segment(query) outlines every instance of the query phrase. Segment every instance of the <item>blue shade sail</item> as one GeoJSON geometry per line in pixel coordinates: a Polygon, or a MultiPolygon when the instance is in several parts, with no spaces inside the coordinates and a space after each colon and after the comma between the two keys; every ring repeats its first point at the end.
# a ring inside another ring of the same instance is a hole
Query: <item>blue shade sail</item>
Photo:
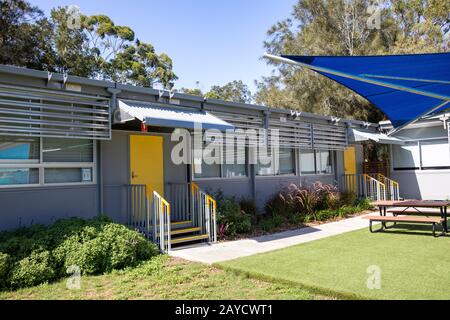
{"type": "Polygon", "coordinates": [[[352,56],[348,57],[326,56],[302,56],[282,55],[283,58],[290,60],[299,65],[313,70],[345,86],[365,98],[382,111],[389,119],[395,128],[402,126],[425,115],[442,111],[450,107],[450,79],[450,53],[435,53],[433,54],[397,55],[385,56],[352,56]]]}

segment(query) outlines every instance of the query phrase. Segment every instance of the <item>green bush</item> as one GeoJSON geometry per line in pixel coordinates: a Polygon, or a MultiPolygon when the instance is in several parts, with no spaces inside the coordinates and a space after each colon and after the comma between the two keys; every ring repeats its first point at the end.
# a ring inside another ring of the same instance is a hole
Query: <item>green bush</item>
{"type": "Polygon", "coordinates": [[[45,251],[39,252],[34,250],[29,256],[19,261],[15,267],[12,271],[10,283],[12,288],[19,288],[24,287],[33,286],[54,280],[55,278],[55,270],[50,251],[45,251]]]}
{"type": "Polygon", "coordinates": [[[129,267],[133,267],[157,254],[158,250],[156,246],[145,239],[141,234],[126,227],[112,222],[107,217],[99,217],[91,220],[85,220],[77,218],[61,220],[47,227],[41,226],[35,226],[28,228],[23,228],[10,232],[4,232],[0,234],[0,289],[27,287],[54,280],[66,276],[67,268],[74,265],[79,266],[83,274],[96,274],[129,267]]]}
{"type": "Polygon", "coordinates": [[[352,192],[343,192],[342,194],[341,192],[340,201],[341,205],[354,206],[357,202],[357,197],[356,193],[352,192]]]}
{"type": "Polygon", "coordinates": [[[278,215],[274,215],[272,216],[268,216],[261,220],[260,225],[261,229],[267,232],[268,232],[279,227],[283,224],[284,220],[282,216],[278,215]]]}
{"type": "Polygon", "coordinates": [[[258,220],[258,216],[257,207],[255,201],[250,199],[243,198],[239,201],[239,205],[241,210],[242,211],[250,216],[253,224],[256,224],[258,220]]]}
{"type": "Polygon", "coordinates": [[[273,217],[275,216],[290,217],[295,211],[295,207],[291,198],[290,197],[290,193],[286,190],[284,190],[278,194],[274,196],[266,203],[265,208],[266,214],[273,217]]]}
{"type": "Polygon", "coordinates": [[[11,261],[11,259],[9,255],[5,253],[0,253],[0,290],[6,288],[8,285],[10,281],[11,261]]]}
{"type": "Polygon", "coordinates": [[[218,213],[219,237],[234,236],[238,234],[247,233],[252,230],[252,220],[250,215],[243,211],[242,211],[238,202],[236,202],[234,198],[219,198],[218,205],[218,213]]]}

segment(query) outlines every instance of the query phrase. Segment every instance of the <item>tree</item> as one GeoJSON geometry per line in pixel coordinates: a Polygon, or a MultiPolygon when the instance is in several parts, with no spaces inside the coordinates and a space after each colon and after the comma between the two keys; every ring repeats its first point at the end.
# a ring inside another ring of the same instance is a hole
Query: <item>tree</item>
{"type": "Polygon", "coordinates": [[[52,10],[49,18],[45,17],[41,10],[30,5],[26,0],[0,0],[0,63],[27,67],[44,70],[68,73],[72,75],[127,83],[144,86],[152,86],[159,84],[165,88],[171,88],[177,77],[173,71],[173,63],[169,56],[163,53],[157,54],[153,46],[135,39],[135,33],[130,27],[117,25],[106,15],[99,15],[87,16],[73,10],[75,7],[59,7],[52,10]],[[72,23],[74,19],[79,23],[72,23]]]}
{"type": "Polygon", "coordinates": [[[237,81],[236,80],[223,85],[225,86],[220,86],[216,85],[212,86],[210,90],[205,96],[207,98],[220,99],[228,101],[243,103],[250,103],[252,100],[251,92],[249,91],[248,86],[244,84],[241,80],[237,81]]]}
{"type": "MultiPolygon", "coordinates": [[[[367,24],[370,1],[366,0],[299,0],[294,9],[291,17],[275,24],[268,32],[268,38],[264,43],[266,50],[273,54],[324,55],[343,55],[343,56],[393,53],[443,51],[446,47],[445,37],[449,27],[449,22],[446,18],[449,11],[449,4],[443,5],[445,1],[433,0],[415,0],[383,1],[380,11],[380,29],[368,29],[367,24]]],[[[384,116],[364,99],[338,84],[309,70],[305,70],[268,60],[266,61],[278,70],[271,76],[256,82],[257,90],[255,102],[281,108],[289,108],[329,115],[373,121],[379,121],[384,116]]]]}
{"type": "Polygon", "coordinates": [[[234,102],[243,103],[252,103],[252,97],[251,93],[246,85],[240,80],[236,80],[226,84],[223,86],[215,85],[211,86],[210,90],[206,94],[201,90],[198,81],[196,83],[196,88],[192,89],[188,88],[181,88],[180,92],[187,94],[199,96],[204,96],[205,98],[216,99],[234,102]]]}
{"type": "Polygon", "coordinates": [[[51,42],[52,26],[41,10],[25,1],[19,0],[4,0],[0,2],[0,64],[16,65],[38,69],[51,70],[55,58],[55,54],[50,44],[51,42]]]}

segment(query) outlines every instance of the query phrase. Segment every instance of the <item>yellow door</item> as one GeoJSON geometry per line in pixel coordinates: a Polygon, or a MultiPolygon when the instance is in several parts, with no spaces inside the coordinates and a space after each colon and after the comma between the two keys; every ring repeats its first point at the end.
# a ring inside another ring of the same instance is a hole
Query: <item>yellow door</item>
{"type": "Polygon", "coordinates": [[[344,152],[344,166],[345,174],[356,174],[356,154],[355,147],[349,146],[344,152]]]}
{"type": "Polygon", "coordinates": [[[155,191],[164,197],[164,188],[163,141],[163,137],[143,135],[130,135],[130,174],[131,184],[142,184],[147,186],[147,190],[149,193],[155,191]]]}
{"type": "Polygon", "coordinates": [[[345,178],[346,190],[352,192],[356,192],[357,188],[356,165],[356,154],[355,147],[349,146],[344,152],[344,168],[345,178]]]}

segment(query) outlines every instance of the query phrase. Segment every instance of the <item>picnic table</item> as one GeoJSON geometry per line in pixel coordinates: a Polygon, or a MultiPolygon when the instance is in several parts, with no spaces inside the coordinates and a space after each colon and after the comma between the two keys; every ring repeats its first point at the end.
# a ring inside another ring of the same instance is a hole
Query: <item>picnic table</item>
{"type": "Polygon", "coordinates": [[[433,225],[433,234],[435,234],[435,228],[436,224],[442,224],[444,233],[448,233],[447,222],[448,216],[447,211],[447,207],[450,206],[450,201],[418,200],[406,200],[404,201],[377,201],[372,204],[378,207],[380,214],[379,216],[371,216],[367,217],[370,221],[370,229],[372,233],[372,221],[377,221],[382,223],[382,229],[386,227],[386,222],[394,222],[394,224],[398,222],[415,223],[428,223],[433,225]],[[397,208],[388,211],[393,214],[392,218],[387,216],[388,208],[397,208]],[[439,209],[439,212],[427,210],[428,209],[439,209]]]}

